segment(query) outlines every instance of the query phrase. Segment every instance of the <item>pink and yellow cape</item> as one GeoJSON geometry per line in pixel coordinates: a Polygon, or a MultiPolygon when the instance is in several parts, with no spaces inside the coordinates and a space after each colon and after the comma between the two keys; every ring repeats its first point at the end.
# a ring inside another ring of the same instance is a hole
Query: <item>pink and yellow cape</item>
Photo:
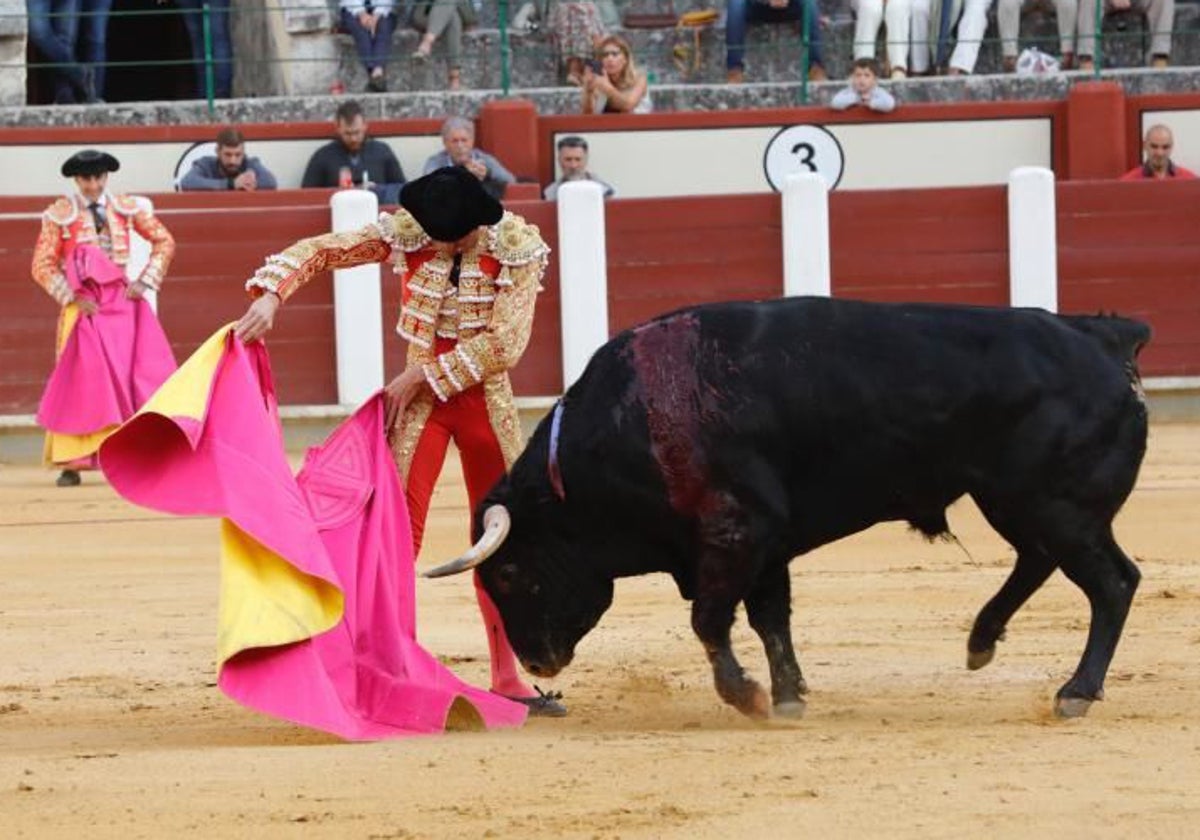
{"type": "Polygon", "coordinates": [[[242,345],[227,326],[207,340],[133,417],[105,441],[100,450],[102,468],[114,488],[131,502],[173,514],[222,516],[218,650],[219,686],[228,696],[259,711],[357,741],[441,731],[452,720],[490,727],[517,726],[525,720],[526,707],[463,683],[416,642],[415,587],[411,534],[402,486],[385,437],[383,396],[376,394],[308,456],[299,474],[293,476],[285,456],[266,347],[259,343],[242,345]]]}
{"type": "Polygon", "coordinates": [[[105,437],[133,414],[176,369],[175,359],[154,311],[144,299],[128,299],[125,294],[128,284],[124,271],[96,246],[85,245],[74,248],[64,262],[65,277],[78,299],[89,299],[99,307],[95,315],[81,316],[76,305],[67,305],[60,329],[63,335],[57,361],[40,401],[36,419],[47,432],[45,459],[48,463],[77,468],[93,468],[96,450],[105,437]]]}

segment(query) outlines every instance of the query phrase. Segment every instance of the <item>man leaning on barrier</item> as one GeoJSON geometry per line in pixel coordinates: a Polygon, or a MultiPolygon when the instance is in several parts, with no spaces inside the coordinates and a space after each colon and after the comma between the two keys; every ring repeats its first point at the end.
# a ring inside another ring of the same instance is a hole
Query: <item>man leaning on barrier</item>
{"type": "Polygon", "coordinates": [[[248,191],[277,189],[276,177],[256,158],[246,156],[244,136],[236,129],[229,127],[220,131],[216,138],[216,154],[198,158],[180,181],[179,188],[184,191],[212,191],[233,190],[248,191]]]}

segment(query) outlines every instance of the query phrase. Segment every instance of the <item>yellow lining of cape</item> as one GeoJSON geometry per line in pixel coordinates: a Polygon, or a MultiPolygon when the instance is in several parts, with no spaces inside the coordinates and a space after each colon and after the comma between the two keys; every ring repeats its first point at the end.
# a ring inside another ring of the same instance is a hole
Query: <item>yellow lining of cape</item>
{"type": "Polygon", "coordinates": [[[340,621],[344,611],[344,596],[338,588],[325,581],[302,572],[227,519],[221,519],[221,576],[218,621],[218,667],[234,656],[247,649],[277,646],[305,640],[328,630],[340,621]]]}
{"type": "MultiPolygon", "coordinates": [[[[344,594],[331,583],[306,574],[226,518],[221,519],[220,588],[218,623],[218,666],[244,650],[288,644],[308,639],[337,625],[344,611],[344,594]]],[[[224,356],[232,324],[227,324],[205,341],[137,413],[156,413],[169,418],[186,417],[201,423],[207,409],[214,377],[224,356]]]]}

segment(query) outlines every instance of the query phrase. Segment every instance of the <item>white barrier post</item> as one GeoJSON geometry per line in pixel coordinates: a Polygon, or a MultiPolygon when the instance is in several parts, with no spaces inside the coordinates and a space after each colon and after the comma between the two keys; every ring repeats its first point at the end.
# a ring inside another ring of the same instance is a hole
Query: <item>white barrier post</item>
{"type": "Polygon", "coordinates": [[[602,187],[593,180],[563,183],[557,194],[557,208],[561,297],[562,350],[564,391],[582,374],[593,352],[608,340],[607,281],[606,260],[605,213],[602,187]]]}
{"type": "Polygon", "coordinates": [[[808,295],[831,296],[831,266],[829,236],[828,186],[824,178],[814,173],[794,173],[787,176],[782,194],[782,236],[784,277],[783,292],[785,296],[808,295]]]}
{"type": "MultiPolygon", "coordinates": [[[[126,268],[126,275],[131,281],[137,278],[148,264],[151,251],[150,243],[139,235],[131,223],[129,229],[129,253],[126,268]]],[[[132,196],[140,210],[152,213],[154,209],[153,202],[145,196],[132,196]]],[[[145,300],[157,315],[157,291],[149,288],[144,295],[145,300]]]]}
{"type": "MultiPolygon", "coordinates": [[[[334,294],[338,400],[342,405],[356,405],[364,401],[384,384],[381,277],[380,267],[376,262],[352,268],[334,270],[334,294]]],[[[375,221],[378,215],[378,198],[370,190],[348,189],[335,193],[330,199],[333,232],[338,233],[356,230],[375,221]]]]}
{"type": "Polygon", "coordinates": [[[1053,172],[1045,167],[1017,167],[1010,173],[1007,190],[1010,276],[1010,302],[1012,306],[1039,307],[1051,312],[1057,312],[1057,254],[1055,180],[1053,172]]]}

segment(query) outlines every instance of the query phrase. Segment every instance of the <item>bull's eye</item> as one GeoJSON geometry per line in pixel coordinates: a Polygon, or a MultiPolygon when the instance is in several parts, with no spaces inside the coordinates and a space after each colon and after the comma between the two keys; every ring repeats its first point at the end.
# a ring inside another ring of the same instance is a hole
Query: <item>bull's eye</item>
{"type": "Polygon", "coordinates": [[[517,567],[513,564],[510,563],[502,565],[498,570],[496,579],[497,587],[500,592],[507,595],[511,593],[514,587],[518,576],[518,572],[517,567]]]}

